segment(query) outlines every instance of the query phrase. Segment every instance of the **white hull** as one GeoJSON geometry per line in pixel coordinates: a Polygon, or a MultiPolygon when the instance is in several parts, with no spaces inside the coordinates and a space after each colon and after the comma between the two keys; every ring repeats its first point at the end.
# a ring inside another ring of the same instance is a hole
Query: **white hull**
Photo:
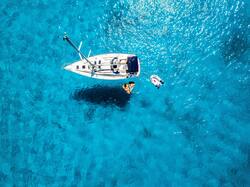
{"type": "Polygon", "coordinates": [[[139,61],[135,55],[131,54],[119,54],[114,53],[110,54],[106,54],[93,56],[87,58],[94,66],[94,70],[88,61],[84,59],[73,63],[64,67],[64,69],[81,75],[89,77],[98,79],[111,80],[117,80],[124,79],[132,77],[138,77],[140,73],[140,65],[139,61]]]}

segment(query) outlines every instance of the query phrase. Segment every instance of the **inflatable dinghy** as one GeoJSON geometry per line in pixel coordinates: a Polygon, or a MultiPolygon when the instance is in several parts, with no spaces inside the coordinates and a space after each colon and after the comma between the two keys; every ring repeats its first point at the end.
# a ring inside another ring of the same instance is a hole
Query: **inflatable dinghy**
{"type": "Polygon", "coordinates": [[[159,89],[164,83],[164,82],[159,76],[155,75],[151,75],[150,79],[151,83],[159,89]]]}

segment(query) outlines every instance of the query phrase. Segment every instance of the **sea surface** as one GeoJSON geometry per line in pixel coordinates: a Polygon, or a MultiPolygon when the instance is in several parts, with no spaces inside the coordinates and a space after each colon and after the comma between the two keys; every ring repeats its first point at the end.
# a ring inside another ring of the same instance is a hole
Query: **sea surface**
{"type": "Polygon", "coordinates": [[[250,30],[250,0],[87,0],[0,0],[0,7],[0,186],[69,186],[104,187],[127,186],[144,187],[217,187],[221,186],[250,187],[250,30]],[[141,62],[141,76],[134,80],[136,85],[132,95],[126,95],[120,86],[127,81],[107,81],[90,79],[64,70],[63,65],[76,61],[79,57],[71,47],[62,40],[65,31],[77,45],[83,40],[83,53],[87,54],[91,48],[92,55],[107,53],[132,53],[137,55],[141,62]],[[158,74],[165,82],[164,86],[157,90],[148,79],[153,74],[158,74]]]}

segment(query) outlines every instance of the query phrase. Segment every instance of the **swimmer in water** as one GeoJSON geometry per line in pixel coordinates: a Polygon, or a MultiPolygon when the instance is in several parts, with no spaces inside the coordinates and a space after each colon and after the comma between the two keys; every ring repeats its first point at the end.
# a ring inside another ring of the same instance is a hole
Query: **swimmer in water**
{"type": "Polygon", "coordinates": [[[123,84],[122,88],[127,92],[125,93],[131,94],[132,91],[135,85],[135,83],[131,81],[131,82],[123,84]]]}

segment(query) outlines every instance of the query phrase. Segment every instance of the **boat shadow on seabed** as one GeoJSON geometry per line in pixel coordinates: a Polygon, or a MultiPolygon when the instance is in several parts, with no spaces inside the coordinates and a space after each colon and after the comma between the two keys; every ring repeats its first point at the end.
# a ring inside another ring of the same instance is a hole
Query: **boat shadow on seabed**
{"type": "Polygon", "coordinates": [[[72,94],[72,98],[77,101],[86,101],[94,104],[98,104],[104,106],[110,106],[115,105],[121,108],[124,108],[127,104],[130,99],[130,95],[125,92],[121,87],[109,87],[99,86],[99,85],[92,88],[87,88],[79,89],[75,90],[72,94]]]}

